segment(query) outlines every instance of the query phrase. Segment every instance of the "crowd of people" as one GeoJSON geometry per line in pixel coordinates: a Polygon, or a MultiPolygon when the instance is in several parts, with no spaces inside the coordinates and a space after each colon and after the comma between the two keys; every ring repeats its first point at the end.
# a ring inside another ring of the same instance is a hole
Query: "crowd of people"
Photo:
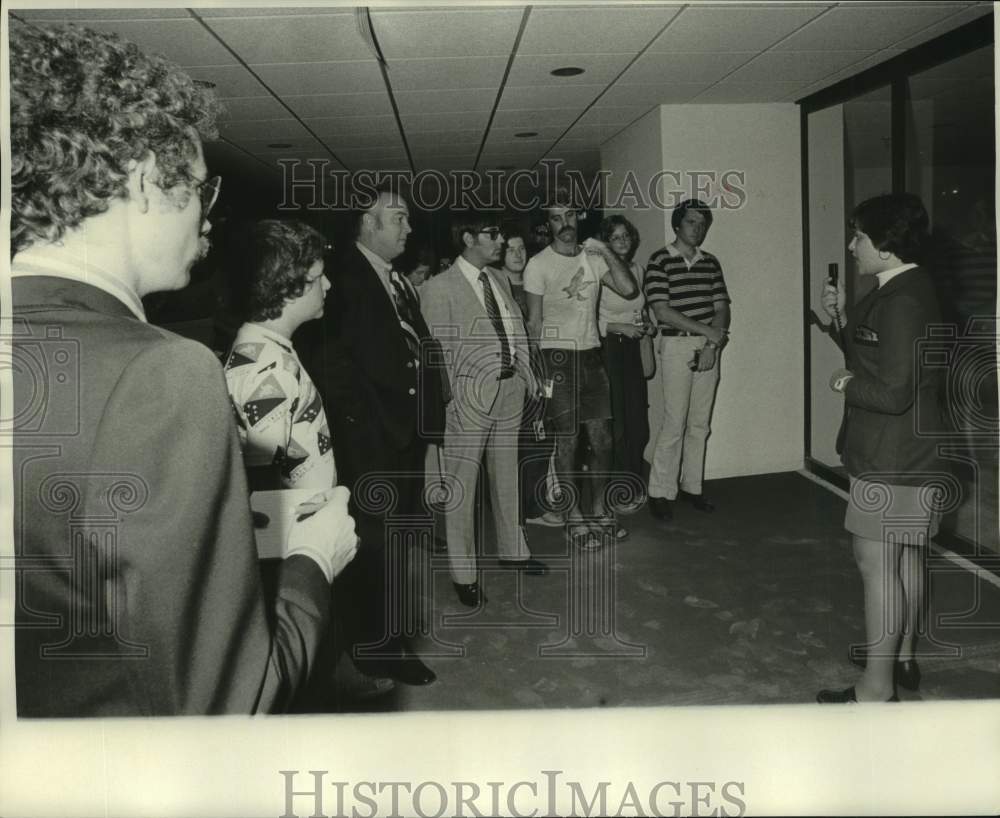
{"type": "MultiPolygon", "coordinates": [[[[593,237],[580,241],[577,207],[556,190],[529,233],[488,213],[451,213],[453,261],[435,274],[436,258],[423,254],[408,275],[394,268],[411,234],[409,202],[399,190],[379,190],[354,216],[353,242],[334,256],[324,235],[298,220],[262,220],[248,228],[230,285],[231,306],[241,325],[221,367],[208,348],[146,323],[142,297],[183,287],[207,247],[220,179],[208,175],[200,140],[213,136],[214,100],[181,70],[113,36],[74,29],[52,31],[16,25],[11,32],[13,169],[13,298],[21,345],[72,341],[79,388],[72,400],[48,406],[38,429],[20,430],[15,457],[15,535],[24,571],[18,609],[62,615],[70,634],[41,622],[17,630],[18,711],[25,716],[254,712],[286,709],[317,668],[346,667],[369,682],[360,695],[436,680],[414,646],[426,574],[414,565],[416,521],[444,514],[448,562],[457,601],[472,608],[488,604],[478,580],[485,527],[476,525],[477,495],[490,510],[499,566],[532,577],[549,571],[532,553],[528,525],[563,527],[573,548],[606,549],[630,535],[623,518],[646,504],[659,520],[671,520],[677,499],[706,514],[715,508],[702,490],[706,440],[732,313],[721,262],[702,247],[714,216],[704,201],[686,199],[672,212],[673,239],[638,265],[639,232],[623,215],[608,216],[593,237]],[[254,544],[250,491],[307,489],[315,493],[290,524],[274,593],[265,593],[254,544]],[[645,482],[644,453],[649,441],[647,379],[659,368],[665,412],[645,482]],[[438,446],[440,497],[428,501],[427,446],[438,446]],[[529,259],[530,237],[548,240],[529,259]],[[65,568],[87,564],[87,577],[65,568]]],[[[913,265],[918,203],[907,203],[914,242],[900,238],[894,200],[858,208],[853,248],[864,274],[875,273],[892,299],[877,295],[853,308],[845,337],[849,368],[834,383],[853,407],[847,440],[848,467],[862,494],[873,470],[900,467],[914,373],[903,347],[934,317],[924,272],[913,265]],[[894,338],[891,383],[869,334],[894,338]],[[879,433],[864,430],[884,414],[896,418],[890,452],[879,433]]],[[[894,544],[891,562],[873,521],[852,505],[847,517],[873,612],[890,610],[877,594],[889,576],[913,577],[920,555],[894,544]]],[[[872,644],[860,698],[889,698],[897,653],[889,635],[872,644]]],[[[826,295],[831,314],[846,314],[842,291],[826,295]]],[[[916,475],[930,455],[914,450],[906,475],[916,475]]],[[[32,385],[15,372],[15,392],[23,398],[32,385]]],[[[823,701],[852,699],[853,690],[822,694],[823,701]]],[[[903,661],[912,663],[912,642],[904,641],[903,661]]],[[[917,475],[892,485],[921,485],[917,475]]],[[[905,618],[893,607],[890,627],[905,618]]]]}

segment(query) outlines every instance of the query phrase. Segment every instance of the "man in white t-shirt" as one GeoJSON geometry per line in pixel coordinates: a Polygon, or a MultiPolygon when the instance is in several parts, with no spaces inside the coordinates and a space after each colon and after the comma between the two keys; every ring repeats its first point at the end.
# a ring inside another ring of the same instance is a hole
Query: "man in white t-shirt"
{"type": "MultiPolygon", "coordinates": [[[[607,509],[604,495],[612,457],[611,409],[607,376],[602,361],[597,320],[597,308],[601,282],[626,299],[635,295],[638,287],[627,267],[601,242],[590,238],[581,246],[577,241],[577,210],[562,203],[546,208],[547,225],[553,238],[551,244],[530,260],[523,276],[528,310],[527,322],[529,338],[540,347],[545,370],[546,428],[556,437],[555,468],[560,487],[560,517],[569,527],[569,533],[583,544],[592,543],[594,535],[614,521],[607,509]],[[591,526],[586,521],[580,507],[580,498],[572,482],[581,430],[589,445],[588,471],[591,478],[591,526]]],[[[618,538],[628,535],[625,529],[615,526],[613,530],[618,538]]],[[[543,493],[542,487],[535,487],[536,496],[543,493]]],[[[553,521],[556,511],[545,515],[553,521]]]]}

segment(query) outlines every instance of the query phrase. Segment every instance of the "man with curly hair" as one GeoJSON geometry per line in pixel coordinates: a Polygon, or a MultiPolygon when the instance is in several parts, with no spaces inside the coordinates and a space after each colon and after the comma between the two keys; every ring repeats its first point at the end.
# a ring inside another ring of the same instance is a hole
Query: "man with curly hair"
{"type": "Polygon", "coordinates": [[[285,709],[310,672],[329,620],[330,582],[354,556],[357,542],[344,488],[317,496],[290,530],[275,595],[267,600],[262,589],[240,448],[221,366],[208,348],[146,323],[141,297],[186,286],[191,266],[208,249],[209,214],[219,183],[209,179],[199,139],[212,134],[216,103],[179,68],[111,35],[79,28],[45,29],[13,23],[10,34],[13,318],[15,329],[14,528],[17,581],[16,690],[19,717],[55,717],[249,713],[285,709]]]}
{"type": "Polygon", "coordinates": [[[294,350],[291,337],[302,323],[321,317],[330,283],[324,273],[325,238],[302,222],[265,220],[254,225],[234,268],[233,299],[237,313],[244,320],[225,364],[226,381],[233,404],[249,477],[253,488],[330,488],[337,481],[327,419],[320,396],[294,350]]]}

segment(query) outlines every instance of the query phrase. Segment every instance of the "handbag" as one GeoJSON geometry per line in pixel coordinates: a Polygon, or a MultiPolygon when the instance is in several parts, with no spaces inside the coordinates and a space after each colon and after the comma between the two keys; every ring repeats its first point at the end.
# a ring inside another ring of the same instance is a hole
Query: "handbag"
{"type": "Polygon", "coordinates": [[[644,378],[648,380],[655,376],[656,370],[656,362],[653,335],[645,334],[639,339],[639,348],[644,378]]]}

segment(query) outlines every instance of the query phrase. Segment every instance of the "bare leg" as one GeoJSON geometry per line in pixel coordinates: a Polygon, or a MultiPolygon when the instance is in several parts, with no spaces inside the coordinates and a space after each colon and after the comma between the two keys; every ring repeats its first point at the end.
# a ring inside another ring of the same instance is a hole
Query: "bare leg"
{"type": "Polygon", "coordinates": [[[899,572],[906,599],[905,612],[898,661],[906,661],[913,658],[916,639],[924,630],[926,583],[926,546],[904,546],[901,550],[899,566],[899,572]]]}
{"type": "Polygon", "coordinates": [[[571,432],[560,431],[555,441],[554,467],[559,486],[559,490],[563,496],[563,502],[568,504],[563,513],[567,519],[579,519],[581,515],[579,507],[579,492],[573,478],[576,468],[576,454],[579,435],[579,425],[571,432]]]}
{"type": "Polygon", "coordinates": [[[899,575],[900,544],[879,541],[853,536],[854,553],[864,584],[866,642],[868,646],[867,664],[863,676],[854,688],[859,701],[887,701],[894,693],[894,669],[899,638],[902,630],[905,608],[903,587],[899,575]]]}

